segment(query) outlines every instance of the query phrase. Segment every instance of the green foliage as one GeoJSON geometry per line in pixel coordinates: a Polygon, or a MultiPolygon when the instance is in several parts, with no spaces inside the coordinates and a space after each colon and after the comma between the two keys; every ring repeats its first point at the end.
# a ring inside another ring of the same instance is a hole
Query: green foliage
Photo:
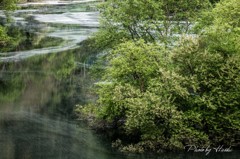
{"type": "Polygon", "coordinates": [[[118,45],[120,41],[118,40],[123,39],[125,40],[130,39],[129,35],[123,30],[119,30],[115,27],[111,27],[107,28],[101,29],[96,33],[95,34],[93,39],[95,40],[94,47],[100,48],[98,49],[101,50],[108,48],[112,48],[117,45],[118,45]]]}
{"type": "Polygon", "coordinates": [[[97,84],[100,88],[98,91],[99,94],[101,94],[99,99],[100,105],[106,105],[103,108],[103,114],[110,117],[111,120],[115,116],[121,116],[125,113],[124,108],[125,103],[124,98],[129,95],[124,95],[124,92],[128,93],[129,92],[133,92],[138,93],[134,91],[137,90],[141,95],[141,92],[146,92],[148,86],[150,81],[150,76],[157,76],[157,70],[161,56],[158,52],[160,50],[159,46],[146,44],[142,41],[137,42],[139,43],[127,42],[122,44],[113,51],[111,55],[110,66],[106,71],[105,78],[105,82],[97,84]],[[153,67],[148,67],[151,65],[153,67]]]}
{"type": "Polygon", "coordinates": [[[139,39],[141,38],[147,41],[159,41],[165,43],[169,42],[169,40],[173,38],[173,35],[178,34],[185,33],[189,33],[191,26],[191,24],[197,16],[200,11],[210,6],[208,0],[201,0],[203,1],[195,0],[188,1],[158,0],[124,0],[120,1],[116,0],[108,0],[100,6],[100,10],[102,18],[102,24],[103,28],[106,28],[111,30],[115,29],[117,33],[118,31],[127,33],[129,38],[130,37],[133,39],[139,39]]]}
{"type": "Polygon", "coordinates": [[[207,21],[209,21],[206,25],[206,20],[203,20],[204,31],[203,33],[205,38],[203,40],[208,45],[209,49],[216,50],[223,53],[239,53],[240,47],[240,23],[239,25],[240,17],[240,2],[237,0],[232,0],[228,1],[227,0],[219,2],[214,9],[210,12],[205,15],[208,16],[207,21]]]}
{"type": "Polygon", "coordinates": [[[157,44],[147,44],[142,40],[135,42],[126,42],[121,44],[112,51],[109,64],[109,68],[106,71],[104,82],[99,82],[97,92],[99,96],[97,109],[92,107],[82,109],[84,113],[89,112],[97,114],[98,118],[104,119],[114,123],[123,119],[124,123],[121,127],[125,130],[126,134],[131,135],[140,134],[140,142],[131,146],[133,148],[120,146],[123,151],[132,149],[138,151],[143,151],[147,150],[154,151],[158,151],[161,149],[170,149],[174,150],[183,148],[183,140],[189,140],[187,144],[198,143],[204,145],[208,143],[207,136],[203,131],[198,131],[191,127],[186,125],[185,120],[186,117],[181,110],[179,111],[179,104],[177,98],[187,99],[189,95],[188,89],[186,86],[185,78],[175,73],[165,50],[157,44]],[[88,109],[96,111],[88,111],[88,109]]]}
{"type": "Polygon", "coordinates": [[[228,145],[232,145],[236,144],[236,138],[239,138],[240,123],[239,116],[240,112],[239,108],[240,94],[240,78],[239,74],[240,68],[240,55],[230,55],[226,58],[222,53],[215,52],[211,53],[205,49],[202,49],[198,42],[185,41],[176,50],[173,55],[174,64],[176,65],[176,73],[181,74],[184,78],[187,84],[185,86],[189,91],[190,95],[186,98],[178,97],[177,101],[179,106],[177,107],[184,112],[187,118],[186,122],[189,126],[206,133],[213,144],[222,143],[228,145]]]}
{"type": "Polygon", "coordinates": [[[165,51],[157,45],[151,44],[147,44],[142,41],[135,42],[137,43],[130,42],[126,42],[118,46],[111,54],[110,67],[106,70],[105,82],[98,83],[98,87],[99,101],[98,99],[99,108],[98,115],[102,118],[111,121],[125,120],[124,128],[128,134],[133,134],[136,132],[140,132],[142,141],[151,141],[155,140],[157,145],[154,144],[153,149],[157,146],[164,147],[165,149],[166,145],[158,145],[161,143],[169,143],[173,148],[182,146],[177,139],[173,142],[169,141],[177,137],[177,132],[175,132],[174,127],[178,127],[181,123],[181,112],[177,111],[175,106],[170,104],[172,100],[170,92],[167,87],[157,88],[156,84],[163,85],[162,81],[166,80],[168,73],[162,74],[161,66],[164,65],[164,56],[165,51]],[[159,52],[163,52],[162,56],[159,52]],[[162,76],[160,80],[158,76],[162,76]],[[160,82],[156,83],[157,79],[160,82]]]}
{"type": "MultiPolygon", "coordinates": [[[[10,43],[11,42],[11,38],[9,37],[7,33],[7,29],[3,27],[0,24],[0,47],[2,47],[10,43]]],[[[16,9],[16,4],[18,0],[0,0],[0,10],[12,10],[16,9]]]]}
{"type": "Polygon", "coordinates": [[[0,39],[2,39],[2,44],[0,44],[2,47],[0,48],[0,52],[5,52],[19,50],[20,48],[21,43],[22,43],[27,40],[27,38],[24,32],[20,29],[16,27],[12,27],[13,26],[9,27],[1,27],[4,29],[3,33],[3,35],[4,33],[6,38],[1,38],[0,39]]]}
{"type": "MultiPolygon", "coordinates": [[[[94,105],[92,105],[91,112],[101,119],[106,120],[111,123],[122,123],[117,125],[118,131],[123,131],[126,136],[131,136],[137,138],[137,141],[131,141],[125,145],[119,139],[114,145],[124,151],[132,151],[139,152],[150,151],[159,152],[165,149],[172,150],[183,149],[184,145],[195,145],[199,146],[218,145],[222,145],[239,146],[240,118],[240,73],[239,21],[240,5],[234,5],[240,2],[236,0],[225,0],[217,4],[215,8],[208,13],[203,13],[210,16],[202,20],[201,25],[202,25],[200,35],[190,38],[188,37],[182,40],[170,49],[165,49],[158,44],[146,42],[146,38],[143,40],[137,40],[140,36],[132,41],[124,42],[114,47],[109,56],[108,67],[101,82],[97,83],[97,93],[99,97],[94,109],[94,105]]],[[[148,21],[144,17],[139,15],[134,11],[139,10],[139,14],[146,11],[140,7],[143,1],[113,1],[106,1],[110,7],[104,13],[108,20],[117,27],[122,28],[126,32],[125,25],[133,26],[135,18],[142,18],[141,22],[148,21]],[[125,13],[131,14],[130,18],[126,20],[125,13]],[[110,13],[114,14],[110,18],[110,13]]],[[[159,9],[155,16],[165,16],[163,8],[155,7],[159,9]]],[[[182,20],[186,17],[177,13],[176,18],[182,20]]],[[[169,3],[173,1],[167,1],[157,4],[169,3]]],[[[148,1],[152,2],[145,6],[152,5],[154,1],[148,1]]],[[[156,18],[154,22],[161,20],[156,18]]]]}
{"type": "Polygon", "coordinates": [[[12,10],[16,9],[16,3],[19,1],[17,0],[0,0],[0,10],[12,10]]]}
{"type": "Polygon", "coordinates": [[[239,76],[240,68],[240,45],[239,18],[240,8],[239,1],[235,0],[227,0],[219,2],[211,12],[207,13],[208,17],[201,22],[208,22],[204,24],[203,31],[199,40],[184,40],[181,44],[174,52],[172,56],[175,65],[177,73],[182,75],[188,83],[187,88],[191,94],[187,99],[178,98],[179,104],[179,108],[184,111],[187,117],[187,124],[192,127],[205,132],[209,135],[209,140],[214,144],[219,144],[234,145],[239,144],[235,141],[239,136],[240,127],[239,116],[240,112],[239,108],[240,94],[240,80],[239,76]]]}
{"type": "Polygon", "coordinates": [[[10,41],[10,37],[7,35],[6,30],[4,27],[0,26],[0,46],[3,46],[7,45],[10,41]]]}
{"type": "Polygon", "coordinates": [[[112,51],[110,59],[110,66],[107,71],[108,72],[106,76],[108,76],[113,80],[119,83],[128,83],[138,88],[143,92],[145,91],[148,85],[149,81],[149,79],[157,75],[157,73],[159,66],[163,61],[163,55],[159,54],[159,52],[163,52],[164,54],[164,49],[157,45],[151,44],[145,44],[144,41],[139,41],[135,43],[131,42],[126,42],[122,44],[119,45],[116,49],[112,51]]]}

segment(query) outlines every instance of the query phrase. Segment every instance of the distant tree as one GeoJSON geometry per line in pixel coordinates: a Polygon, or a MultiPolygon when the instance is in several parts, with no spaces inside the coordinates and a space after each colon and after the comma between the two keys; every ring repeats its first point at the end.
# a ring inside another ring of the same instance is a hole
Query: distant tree
{"type": "Polygon", "coordinates": [[[0,10],[12,10],[16,8],[16,3],[19,1],[17,0],[0,0],[0,10]]]}
{"type": "MultiPolygon", "coordinates": [[[[16,4],[18,0],[0,0],[0,10],[4,10],[7,11],[16,9],[16,4]]],[[[9,42],[10,42],[10,38],[11,39],[7,34],[7,29],[4,27],[0,25],[0,46],[4,46],[5,45],[9,42]]]]}
{"type": "Polygon", "coordinates": [[[6,30],[4,27],[0,26],[0,46],[4,46],[10,41],[10,37],[7,35],[6,30]]]}

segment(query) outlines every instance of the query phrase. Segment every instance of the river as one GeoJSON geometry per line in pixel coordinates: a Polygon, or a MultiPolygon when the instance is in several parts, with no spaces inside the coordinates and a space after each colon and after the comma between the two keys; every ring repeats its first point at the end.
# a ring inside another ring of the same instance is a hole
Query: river
{"type": "MultiPolygon", "coordinates": [[[[147,158],[160,159],[197,159],[206,158],[205,153],[199,153],[184,152],[180,153],[167,153],[159,155],[147,155],[127,154],[121,153],[111,148],[111,143],[105,136],[98,134],[89,128],[85,122],[73,120],[73,110],[75,105],[79,103],[84,103],[88,101],[90,97],[86,94],[86,90],[90,82],[86,70],[76,64],[84,62],[90,63],[93,55],[87,55],[84,49],[78,44],[85,40],[98,30],[99,22],[99,13],[96,11],[94,2],[87,0],[61,1],[55,0],[48,0],[37,3],[29,3],[21,4],[22,9],[11,12],[12,20],[11,25],[13,33],[24,37],[18,46],[9,46],[9,49],[0,51],[0,159],[137,159],[135,158],[143,159],[147,158]]],[[[206,157],[211,159],[237,159],[240,152],[234,151],[231,153],[211,153],[206,157]]],[[[0,16],[5,17],[1,11],[0,16]]]]}

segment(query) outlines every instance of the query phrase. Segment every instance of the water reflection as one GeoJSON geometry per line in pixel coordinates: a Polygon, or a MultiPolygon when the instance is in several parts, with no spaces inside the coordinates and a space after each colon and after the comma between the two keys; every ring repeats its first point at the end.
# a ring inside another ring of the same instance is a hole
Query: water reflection
{"type": "Polygon", "coordinates": [[[124,155],[113,151],[108,147],[104,145],[104,141],[100,140],[93,132],[82,125],[80,126],[74,123],[55,118],[54,120],[40,115],[21,112],[17,114],[15,113],[0,114],[0,147],[1,149],[0,158],[7,159],[44,159],[48,158],[61,159],[137,159],[135,158],[142,159],[201,159],[205,158],[216,159],[238,159],[238,153],[224,154],[210,154],[208,157],[203,154],[189,153],[171,153],[151,156],[137,155],[132,154],[124,155]]]}
{"type": "MultiPolygon", "coordinates": [[[[1,114],[1,119],[4,118],[4,120],[1,120],[0,127],[0,132],[1,138],[0,142],[1,152],[0,157],[9,159],[14,158],[26,159],[29,158],[76,158],[94,158],[94,152],[98,151],[100,156],[102,152],[103,155],[107,152],[96,140],[92,132],[87,129],[82,129],[75,124],[60,120],[55,119],[53,120],[36,114],[32,114],[24,112],[19,113],[9,113],[1,114]]],[[[103,156],[103,157],[99,156],[101,158],[106,158],[103,156]]]]}
{"type": "Polygon", "coordinates": [[[94,152],[98,152],[99,158],[105,159],[110,151],[104,148],[92,131],[83,124],[76,124],[67,117],[71,114],[74,104],[82,101],[82,97],[77,95],[81,95],[81,82],[78,82],[79,74],[74,72],[76,69],[74,54],[79,50],[74,51],[62,52],[60,55],[52,54],[45,56],[34,57],[27,60],[17,62],[5,63],[0,64],[1,71],[0,86],[1,93],[0,108],[0,158],[12,159],[17,158],[21,159],[36,158],[94,158],[94,152]]]}

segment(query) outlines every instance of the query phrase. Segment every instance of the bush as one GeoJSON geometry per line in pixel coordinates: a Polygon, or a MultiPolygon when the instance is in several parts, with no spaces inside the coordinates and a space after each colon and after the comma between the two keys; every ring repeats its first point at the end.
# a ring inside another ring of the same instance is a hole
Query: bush
{"type": "Polygon", "coordinates": [[[240,78],[239,74],[240,70],[240,56],[237,54],[227,56],[221,52],[210,52],[206,49],[202,49],[198,41],[185,41],[175,51],[173,55],[173,62],[176,66],[176,73],[181,74],[184,78],[186,82],[185,88],[188,89],[189,95],[186,99],[177,97],[178,109],[183,111],[186,118],[186,123],[187,125],[207,134],[212,144],[217,144],[233,145],[237,144],[236,138],[239,138],[240,124],[240,111],[239,107],[240,103],[240,78]]]}

